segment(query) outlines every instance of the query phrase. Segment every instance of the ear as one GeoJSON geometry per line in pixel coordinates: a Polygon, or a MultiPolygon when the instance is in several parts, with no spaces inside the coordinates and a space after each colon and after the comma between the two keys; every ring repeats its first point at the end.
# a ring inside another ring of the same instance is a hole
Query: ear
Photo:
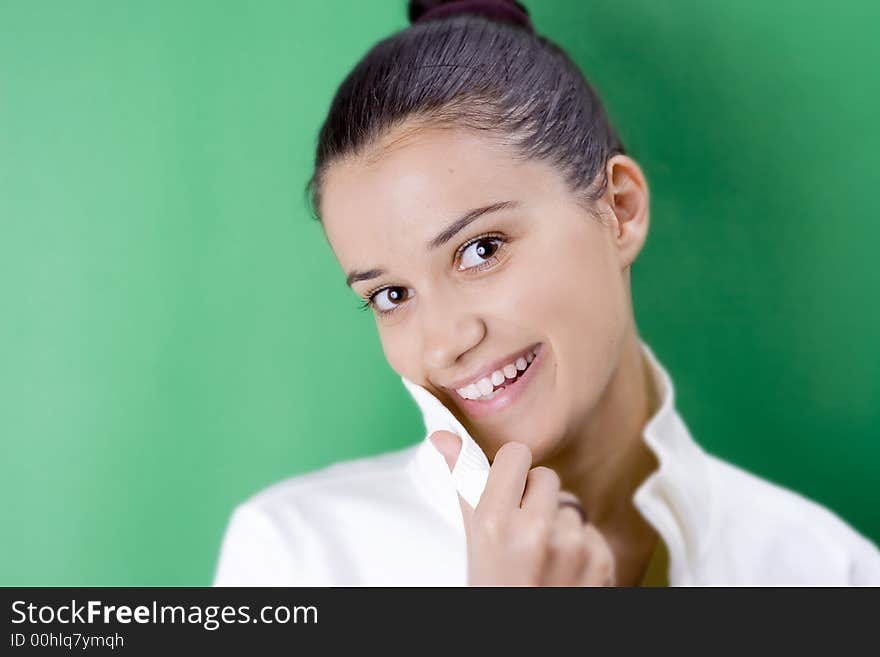
{"type": "Polygon", "coordinates": [[[610,158],[606,164],[608,183],[605,198],[616,219],[616,244],[620,256],[622,269],[628,267],[635,261],[647,238],[649,223],[649,192],[643,172],[637,163],[627,155],[617,154],[610,158]]]}

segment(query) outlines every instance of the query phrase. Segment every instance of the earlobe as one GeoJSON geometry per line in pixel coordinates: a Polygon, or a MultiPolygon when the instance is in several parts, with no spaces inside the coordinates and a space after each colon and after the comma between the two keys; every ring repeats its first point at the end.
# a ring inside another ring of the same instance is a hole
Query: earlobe
{"type": "Polygon", "coordinates": [[[631,157],[618,154],[609,159],[607,163],[608,188],[607,192],[608,202],[617,219],[618,228],[616,238],[623,267],[628,267],[634,262],[642,248],[647,237],[649,221],[649,197],[647,184],[640,167],[631,157]]]}

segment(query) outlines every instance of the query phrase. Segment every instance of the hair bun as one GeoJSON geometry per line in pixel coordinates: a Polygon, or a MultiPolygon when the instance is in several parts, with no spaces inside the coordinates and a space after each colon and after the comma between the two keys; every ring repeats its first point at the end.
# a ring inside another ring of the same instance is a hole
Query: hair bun
{"type": "Polygon", "coordinates": [[[476,15],[502,22],[518,25],[534,32],[528,11],[525,6],[515,0],[409,0],[408,15],[411,24],[458,15],[476,15]]]}

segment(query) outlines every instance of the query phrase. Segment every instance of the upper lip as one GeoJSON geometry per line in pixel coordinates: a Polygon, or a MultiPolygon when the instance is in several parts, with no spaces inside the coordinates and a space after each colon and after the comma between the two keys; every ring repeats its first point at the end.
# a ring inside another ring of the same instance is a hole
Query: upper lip
{"type": "Polygon", "coordinates": [[[510,355],[498,359],[479,370],[467,376],[446,384],[444,388],[456,390],[476,382],[485,377],[489,377],[494,371],[501,370],[505,365],[513,363],[520,357],[524,357],[530,352],[534,350],[540,343],[533,343],[533,344],[510,355]]]}

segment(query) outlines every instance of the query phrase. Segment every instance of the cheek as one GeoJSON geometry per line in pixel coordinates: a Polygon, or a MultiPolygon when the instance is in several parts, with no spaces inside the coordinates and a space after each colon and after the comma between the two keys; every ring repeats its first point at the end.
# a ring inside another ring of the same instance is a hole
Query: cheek
{"type": "Polygon", "coordinates": [[[416,383],[420,383],[424,373],[420,366],[419,355],[416,350],[417,341],[413,337],[405,335],[405,329],[393,326],[383,327],[377,323],[377,329],[385,357],[392,370],[416,383]]]}
{"type": "Polygon", "coordinates": [[[524,277],[522,296],[535,317],[540,317],[547,326],[565,333],[572,332],[586,339],[605,333],[609,325],[616,324],[621,290],[621,274],[604,244],[573,234],[569,239],[556,240],[552,249],[547,249],[538,260],[530,264],[528,276],[524,277]]]}
{"type": "Polygon", "coordinates": [[[558,375],[565,381],[579,384],[569,389],[590,390],[594,385],[584,385],[585,381],[598,384],[605,379],[626,327],[626,302],[622,274],[613,255],[602,241],[570,239],[557,244],[551,264],[533,268],[534,274],[527,280],[528,292],[523,294],[523,298],[540,334],[544,334],[550,342],[557,360],[558,375]]]}

